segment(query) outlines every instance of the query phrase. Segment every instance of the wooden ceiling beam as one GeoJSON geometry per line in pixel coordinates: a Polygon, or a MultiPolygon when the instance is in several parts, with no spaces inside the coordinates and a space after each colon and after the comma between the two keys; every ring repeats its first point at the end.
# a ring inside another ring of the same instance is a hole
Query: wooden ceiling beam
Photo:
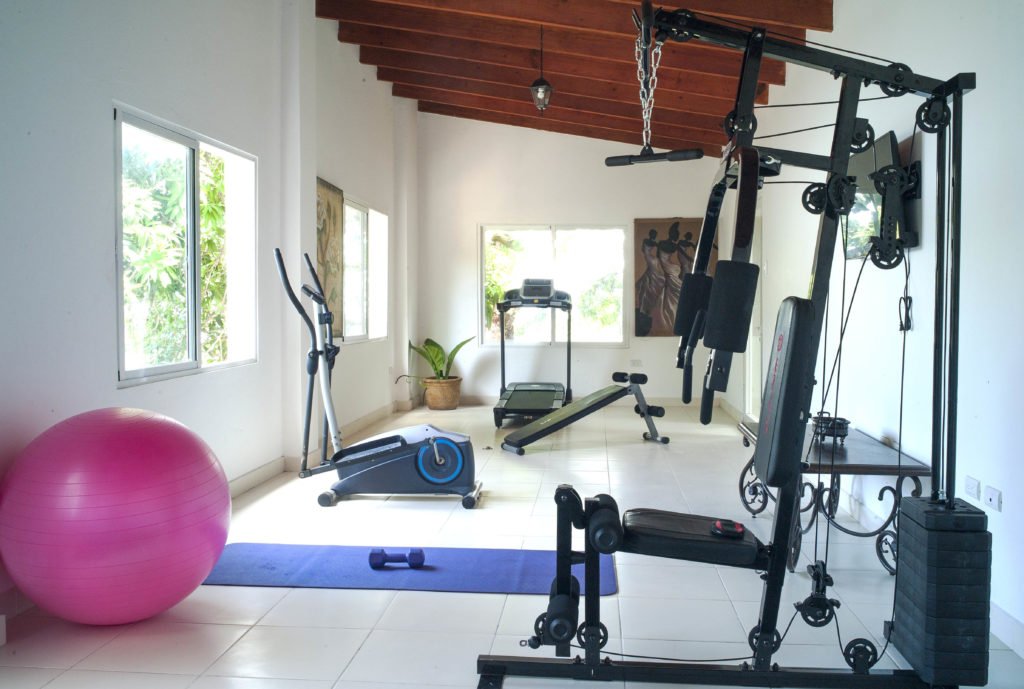
{"type": "MultiPolygon", "coordinates": [[[[738,0],[686,0],[666,3],[670,9],[680,6],[695,13],[713,15],[729,19],[750,26],[778,26],[829,32],[833,31],[833,0],[738,0]]],[[[611,2],[637,8],[640,4],[638,0],[611,0],[611,2]]],[[[655,8],[663,3],[655,2],[655,8]]]]}
{"type": "MultiPolygon", "coordinates": [[[[563,122],[539,116],[524,116],[420,101],[417,108],[421,112],[528,128],[603,140],[620,142],[639,146],[639,134],[632,134],[618,130],[595,126],[586,126],[563,122]]],[[[694,148],[701,148],[707,156],[716,157],[721,156],[721,147],[702,143],[655,135],[652,138],[652,145],[657,148],[670,150],[694,148]]]]}
{"type": "MultiPolygon", "coordinates": [[[[378,66],[377,75],[379,80],[391,82],[400,87],[423,88],[532,104],[528,89],[522,85],[515,86],[428,73],[407,71],[378,66]]],[[[552,103],[556,106],[598,115],[625,118],[635,118],[639,128],[640,108],[638,98],[625,102],[558,92],[553,97],[552,103]]],[[[652,119],[654,129],[660,129],[662,124],[688,127],[711,133],[716,136],[722,133],[722,117],[670,110],[664,107],[655,107],[652,119]]]]}
{"type": "MultiPolygon", "coordinates": [[[[415,7],[401,7],[374,0],[335,0],[333,17],[339,21],[339,40],[351,42],[355,31],[363,31],[362,26],[373,26],[388,30],[420,32],[434,37],[441,36],[520,48],[537,49],[539,45],[539,32],[536,25],[517,21],[501,20],[415,7]]],[[[590,33],[556,25],[544,27],[545,54],[561,53],[587,57],[596,57],[635,65],[634,36],[590,33]]],[[[721,49],[696,42],[674,44],[662,53],[661,68],[682,70],[737,79],[743,58],[739,51],[721,49]]],[[[771,84],[785,84],[786,67],[784,63],[774,60],[764,60],[760,79],[771,84]]]]}
{"type": "MultiPolygon", "coordinates": [[[[537,72],[451,58],[416,54],[366,46],[361,46],[360,51],[360,60],[363,64],[456,77],[516,86],[528,86],[537,76],[537,72]]],[[[616,82],[566,75],[558,75],[557,79],[549,78],[556,93],[564,93],[625,102],[638,102],[638,86],[633,82],[616,82]]],[[[733,108],[734,98],[722,98],[689,92],[672,91],[659,85],[655,95],[656,100],[655,109],[661,105],[670,109],[723,117],[733,108]]],[[[763,88],[757,99],[758,104],[767,102],[767,88],[763,88]]]]}
{"type": "MultiPolygon", "coordinates": [[[[392,92],[394,96],[414,99],[418,101],[514,115],[528,118],[540,115],[543,119],[588,127],[597,127],[618,130],[630,135],[639,146],[642,138],[642,121],[638,115],[624,117],[585,112],[553,103],[541,114],[530,100],[521,98],[513,101],[472,94],[458,93],[442,89],[394,84],[392,92]]],[[[701,144],[722,147],[728,140],[722,131],[715,132],[666,123],[651,126],[653,131],[668,138],[697,142],[701,144]]]]}
{"type": "MultiPolygon", "coordinates": [[[[525,84],[531,83],[541,72],[541,55],[540,50],[491,45],[487,43],[462,39],[432,36],[422,33],[397,30],[386,30],[379,27],[343,24],[339,28],[339,40],[364,46],[496,65],[508,68],[525,70],[534,75],[525,84]]],[[[594,57],[582,60],[576,57],[544,50],[543,73],[553,84],[560,75],[566,75],[619,83],[629,83],[638,89],[635,64],[605,60],[594,57]]],[[[737,89],[738,77],[711,76],[662,67],[657,71],[658,89],[694,92],[722,99],[734,99],[737,89]]]]}
{"type": "MultiPolygon", "coordinates": [[[[500,19],[510,19],[538,24],[565,26],[569,28],[584,27],[589,31],[601,33],[636,35],[631,11],[640,7],[639,0],[629,3],[616,0],[485,0],[378,0],[385,3],[403,7],[426,8],[500,19]]],[[[832,27],[831,3],[827,3],[827,16],[813,22],[803,18],[804,13],[813,18],[826,12],[811,12],[826,0],[773,0],[769,4],[759,0],[729,0],[725,4],[735,11],[737,7],[748,7],[752,13],[759,3],[767,6],[757,11],[755,16],[770,15],[771,21],[756,21],[770,30],[775,27],[786,27],[786,34],[803,41],[805,29],[830,31],[832,27]]],[[[692,11],[726,16],[716,10],[719,4],[718,0],[694,0],[689,7],[692,11]]],[[[316,15],[322,18],[334,18],[335,7],[340,0],[316,0],[316,15]]],[[[733,17],[739,21],[749,21],[749,18],[733,17]]]]}

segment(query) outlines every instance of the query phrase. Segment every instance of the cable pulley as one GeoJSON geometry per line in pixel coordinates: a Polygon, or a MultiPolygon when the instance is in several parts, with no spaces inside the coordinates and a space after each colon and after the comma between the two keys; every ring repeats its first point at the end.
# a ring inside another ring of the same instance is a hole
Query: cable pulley
{"type": "Polygon", "coordinates": [[[848,177],[832,176],[827,183],[827,196],[829,201],[837,213],[842,214],[847,214],[853,207],[855,200],[857,187],[854,178],[848,177]]]}
{"type": "Polygon", "coordinates": [[[757,118],[752,114],[742,115],[738,116],[735,110],[729,112],[723,120],[723,130],[730,139],[738,132],[752,133],[756,132],[757,126],[757,118]]]}
{"type": "Polygon", "coordinates": [[[938,98],[931,98],[920,106],[917,111],[916,118],[917,125],[925,132],[930,133],[937,133],[943,130],[947,126],[951,119],[951,111],[944,99],[938,98]]]}
{"type": "Polygon", "coordinates": [[[889,66],[892,75],[889,83],[879,83],[880,88],[884,94],[890,97],[898,97],[903,95],[908,92],[908,88],[902,85],[906,80],[907,76],[914,74],[908,65],[901,63],[894,63],[889,66]]]}
{"type": "MultiPolygon", "coordinates": [[[[756,653],[758,649],[758,640],[760,636],[760,625],[756,625],[750,631],[748,637],[748,643],[751,649],[756,653]]],[[[771,649],[772,653],[777,652],[781,646],[782,638],[777,629],[775,629],[772,634],[771,641],[771,649]]]]}
{"type": "Polygon", "coordinates": [[[852,153],[859,153],[867,150],[875,143],[875,133],[873,127],[865,120],[858,119],[858,125],[853,135],[850,149],[852,153]]]}
{"type": "MultiPolygon", "coordinates": [[[[597,634],[599,648],[604,648],[609,639],[609,633],[607,627],[602,623],[598,622],[596,626],[591,627],[589,633],[593,634],[597,634]]],[[[583,622],[579,627],[577,633],[577,641],[581,647],[586,645],[588,630],[588,622],[583,622]]]]}
{"type": "Polygon", "coordinates": [[[877,649],[871,641],[863,638],[858,638],[850,641],[844,649],[843,653],[844,659],[848,665],[857,674],[865,674],[878,662],[879,658],[877,649]]]}
{"type": "Polygon", "coordinates": [[[818,215],[824,212],[825,206],[827,201],[826,186],[824,183],[812,183],[806,187],[802,195],[801,200],[804,209],[813,214],[818,215]]]}

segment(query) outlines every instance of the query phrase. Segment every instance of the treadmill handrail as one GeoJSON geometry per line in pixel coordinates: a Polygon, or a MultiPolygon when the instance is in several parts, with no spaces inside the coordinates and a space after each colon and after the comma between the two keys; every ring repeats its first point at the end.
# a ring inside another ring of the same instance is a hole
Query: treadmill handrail
{"type": "Polygon", "coordinates": [[[540,297],[522,297],[522,290],[517,288],[505,292],[505,299],[496,303],[496,307],[500,315],[499,329],[500,333],[500,374],[501,378],[500,395],[504,395],[507,389],[506,381],[505,342],[505,315],[510,309],[523,307],[540,308],[558,308],[567,314],[566,361],[566,379],[564,400],[567,403],[572,401],[571,379],[571,344],[572,322],[572,302],[569,293],[553,289],[550,296],[540,297]]]}

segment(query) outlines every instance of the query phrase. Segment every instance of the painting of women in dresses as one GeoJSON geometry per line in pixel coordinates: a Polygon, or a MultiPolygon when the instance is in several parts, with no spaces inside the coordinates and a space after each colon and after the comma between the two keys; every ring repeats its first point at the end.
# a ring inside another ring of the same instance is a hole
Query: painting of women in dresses
{"type": "Polygon", "coordinates": [[[634,224],[634,273],[637,277],[635,285],[635,335],[641,337],[673,336],[673,329],[683,274],[691,272],[702,220],[694,218],[671,218],[667,219],[637,219],[634,224]]]}
{"type": "Polygon", "coordinates": [[[344,198],[342,190],[317,176],[316,198],[317,246],[317,270],[325,292],[328,309],[338,315],[332,326],[333,335],[338,336],[342,334],[343,319],[339,316],[342,312],[342,239],[344,204],[344,198]]]}

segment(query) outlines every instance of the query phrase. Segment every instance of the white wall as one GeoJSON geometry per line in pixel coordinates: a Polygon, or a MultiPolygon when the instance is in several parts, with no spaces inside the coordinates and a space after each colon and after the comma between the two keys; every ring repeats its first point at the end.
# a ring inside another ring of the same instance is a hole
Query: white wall
{"type": "MultiPolygon", "coordinates": [[[[421,113],[419,133],[419,326],[413,333],[419,341],[428,335],[448,346],[479,332],[480,296],[480,224],[571,224],[618,225],[627,229],[626,292],[626,346],[573,345],[573,389],[578,397],[607,385],[614,370],[643,370],[651,377],[644,393],[649,397],[679,400],[682,373],[674,368],[678,338],[633,338],[633,284],[631,248],[634,218],[683,216],[702,218],[717,160],[612,168],[604,167],[605,156],[637,152],[639,147],[421,113]]],[[[496,401],[500,384],[498,346],[483,346],[474,340],[461,350],[455,366],[464,377],[463,395],[496,401]]],[[[514,348],[507,353],[507,380],[565,380],[565,348],[548,349],[514,348]]],[[[703,362],[696,365],[703,376],[703,362]]]]}
{"type": "MultiPolygon", "coordinates": [[[[392,257],[397,239],[404,236],[407,211],[404,206],[396,219],[396,198],[395,101],[390,94],[390,84],[377,81],[374,68],[359,63],[357,46],[340,43],[337,39],[337,21],[316,20],[316,174],[342,190],[346,197],[389,215],[392,257]]],[[[342,344],[333,379],[333,394],[339,421],[342,425],[392,411],[393,352],[391,344],[395,331],[403,328],[394,316],[402,304],[393,304],[387,339],[342,344]]],[[[315,256],[315,226],[303,229],[303,246],[315,256]]],[[[296,361],[295,370],[301,372],[301,364],[296,361]]],[[[416,167],[414,161],[405,161],[411,168],[416,167]]]]}
{"type": "Polygon", "coordinates": [[[178,419],[200,435],[214,450],[231,480],[282,456],[281,377],[280,300],[270,252],[280,239],[282,222],[282,116],[288,102],[282,91],[282,4],[227,0],[213,4],[198,0],[159,4],[110,0],[102,3],[6,2],[0,15],[0,113],[4,134],[0,139],[0,227],[4,248],[0,255],[1,322],[0,351],[0,467],[6,465],[39,432],[69,415],[104,406],[146,407],[178,419]],[[117,384],[114,138],[113,101],[119,101],[258,156],[258,244],[259,363],[124,388],[117,384]]]}
{"type": "MultiPolygon", "coordinates": [[[[1015,29],[1024,19],[1024,4],[1001,2],[998,12],[979,12],[952,0],[933,1],[923,13],[920,4],[871,1],[835,4],[835,32],[808,38],[906,63],[919,73],[944,80],[960,72],[978,72],[978,89],[965,97],[963,238],[958,463],[957,495],[964,498],[963,477],[968,474],[1003,490],[1003,512],[989,512],[989,527],[994,537],[992,601],[998,607],[992,623],[997,634],[1016,634],[1020,650],[1024,595],[1018,581],[1024,557],[1014,526],[1024,520],[1024,473],[1017,452],[1018,403],[1024,371],[1019,349],[1024,330],[1020,258],[1024,245],[1015,214],[1017,191],[1005,137],[1016,129],[1015,115],[1024,104],[1015,69],[1021,56],[1015,29]],[[1016,620],[1016,632],[1007,628],[1004,612],[1016,620]]],[[[863,277],[845,344],[839,411],[874,437],[897,436],[899,411],[900,339],[896,309],[904,278],[902,268],[883,273],[869,264],[863,277]]],[[[903,432],[904,448],[927,463],[930,458],[931,366],[934,251],[934,204],[923,204],[922,247],[911,252],[915,327],[908,337],[907,376],[903,432]]],[[[779,185],[765,191],[765,329],[771,333],[778,302],[789,293],[805,297],[817,222],[798,205],[803,185],[779,185]]],[[[772,103],[826,100],[837,95],[838,84],[829,76],[791,67],[785,87],[772,87],[772,103]]],[[[905,95],[902,99],[863,104],[860,115],[869,117],[878,134],[893,128],[900,138],[910,137],[919,98],[905,95]]],[[[759,133],[771,133],[835,120],[832,108],[761,110],[759,133]]],[[[773,145],[828,154],[829,131],[773,140],[773,145]]],[[[925,199],[934,194],[934,135],[919,135],[917,149],[924,156],[925,199]]],[[[870,510],[876,506],[877,482],[858,483],[855,491],[870,510]]],[[[833,271],[833,305],[838,303],[843,260],[838,256],[833,271]]],[[[789,171],[785,179],[822,179],[803,171],[789,171]]],[[[859,264],[849,262],[848,295],[859,264]]],[[[881,95],[874,87],[864,97],[881,95]]]]}

